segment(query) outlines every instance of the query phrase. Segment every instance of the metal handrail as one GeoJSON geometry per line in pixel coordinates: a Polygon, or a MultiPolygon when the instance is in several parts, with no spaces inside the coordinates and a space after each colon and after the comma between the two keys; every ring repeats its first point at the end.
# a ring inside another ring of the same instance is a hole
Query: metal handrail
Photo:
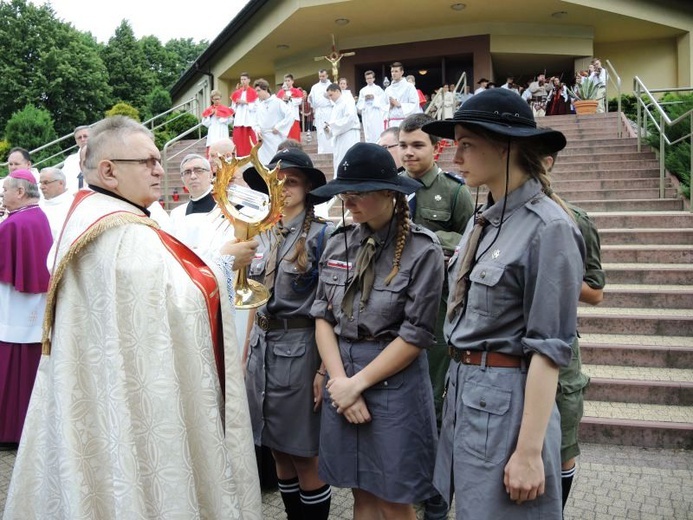
{"type": "MultiPolygon", "coordinates": [[[[155,124],[155,121],[164,118],[169,114],[184,107],[184,112],[193,113],[199,120],[200,114],[199,100],[194,97],[182,102],[168,110],[149,119],[142,123],[153,131],[161,127],[170,122],[164,120],[159,124],[155,124]]],[[[76,143],[66,148],[61,150],[31,165],[37,167],[52,160],[57,157],[62,156],[66,157],[78,149],[78,145],[76,143]]],[[[75,133],[71,132],[48,143],[29,151],[29,154],[33,156],[38,152],[62,142],[73,137],[75,133]]],[[[64,158],[54,166],[61,167],[64,163],[64,158]]],[[[0,168],[7,167],[8,162],[1,162],[0,168]]],[[[93,127],[95,123],[88,126],[93,127]]]]}
{"type": "MultiPolygon", "coordinates": [[[[637,107],[637,150],[641,152],[641,140],[643,128],[647,129],[648,118],[659,132],[660,138],[659,154],[660,182],[659,192],[660,198],[664,198],[665,192],[665,163],[666,145],[671,146],[689,137],[691,148],[691,161],[690,168],[691,178],[693,178],[693,108],[672,121],[668,115],[661,106],[667,103],[660,103],[652,93],[685,92],[693,92],[693,87],[689,87],[654,89],[648,89],[637,75],[634,79],[634,89],[637,107]],[[689,133],[674,141],[670,140],[666,134],[666,128],[671,127],[687,118],[691,121],[689,133]],[[654,107],[657,118],[649,108],[654,107]],[[648,98],[647,104],[643,99],[643,94],[648,98]],[[643,120],[643,109],[647,117],[643,120]]],[[[693,190],[690,191],[689,211],[693,212],[693,190]]]]}
{"type": "MultiPolygon", "coordinates": [[[[465,92],[467,88],[467,83],[466,72],[463,72],[456,84],[455,88],[452,92],[454,96],[457,92],[465,92]],[[462,87],[460,90],[460,83],[462,83],[462,87]]],[[[437,100],[442,96],[442,88],[437,91],[435,95],[430,101],[424,113],[428,115],[432,109],[435,105],[437,100]]]]}
{"type": "MultiPolygon", "coordinates": [[[[609,80],[616,88],[617,94],[617,101],[618,127],[617,132],[618,138],[622,138],[622,127],[623,123],[622,118],[621,94],[622,90],[621,87],[622,83],[621,78],[618,74],[615,68],[607,58],[605,61],[610,71],[607,75],[608,79],[606,87],[608,93],[608,84],[609,80]],[[614,77],[617,79],[614,81],[614,77]]],[[[605,111],[608,112],[608,95],[605,94],[605,111]]]]}

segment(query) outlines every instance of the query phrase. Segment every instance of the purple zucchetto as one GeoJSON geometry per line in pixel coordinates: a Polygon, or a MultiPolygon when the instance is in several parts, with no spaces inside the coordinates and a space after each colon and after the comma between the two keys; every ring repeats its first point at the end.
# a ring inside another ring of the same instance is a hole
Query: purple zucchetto
{"type": "Polygon", "coordinates": [[[37,184],[36,180],[33,174],[29,170],[23,169],[19,169],[9,173],[8,177],[25,180],[35,185],[37,184]]]}

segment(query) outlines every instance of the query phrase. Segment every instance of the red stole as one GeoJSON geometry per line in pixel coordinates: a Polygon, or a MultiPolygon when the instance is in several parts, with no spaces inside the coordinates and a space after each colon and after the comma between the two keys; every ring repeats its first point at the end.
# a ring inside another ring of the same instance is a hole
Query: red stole
{"type": "Polygon", "coordinates": [[[233,92],[231,96],[231,100],[236,103],[239,101],[244,90],[245,90],[246,94],[246,102],[249,103],[255,102],[258,98],[257,93],[251,86],[244,88],[240,88],[233,92]]]}
{"type": "Polygon", "coordinates": [[[281,98],[278,94],[277,97],[283,101],[286,101],[292,98],[303,99],[303,91],[297,88],[293,87],[290,90],[282,89],[278,92],[281,92],[281,98]],[[287,93],[290,95],[287,97],[287,93]]]}
{"type": "Polygon", "coordinates": [[[220,296],[216,278],[212,270],[191,250],[177,239],[160,229],[154,228],[163,244],[186,272],[190,278],[200,291],[205,300],[210,324],[215,362],[223,395],[225,392],[225,370],[223,344],[223,333],[221,315],[220,296]]]}
{"type": "Polygon", "coordinates": [[[214,115],[221,118],[234,116],[234,111],[230,108],[224,105],[220,104],[218,105],[212,105],[205,109],[201,116],[208,117],[214,115]]]}

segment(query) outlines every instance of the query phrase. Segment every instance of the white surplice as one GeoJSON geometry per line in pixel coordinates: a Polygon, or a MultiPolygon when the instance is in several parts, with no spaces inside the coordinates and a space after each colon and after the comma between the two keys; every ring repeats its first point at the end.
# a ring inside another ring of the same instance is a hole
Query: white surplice
{"type": "Polygon", "coordinates": [[[419,103],[419,97],[415,86],[404,79],[395,82],[393,81],[385,90],[385,94],[388,100],[389,106],[389,98],[394,98],[400,103],[399,107],[390,106],[388,116],[388,127],[398,127],[403,119],[409,115],[421,111],[419,103]]]}
{"type": "Polygon", "coordinates": [[[329,81],[319,82],[313,85],[308,96],[308,100],[312,108],[314,116],[313,123],[315,127],[318,141],[318,154],[328,153],[332,153],[332,145],[330,136],[325,133],[324,128],[325,123],[329,121],[332,109],[332,103],[326,95],[326,90],[330,83],[329,81]]]}
{"type": "Polygon", "coordinates": [[[376,143],[385,127],[384,122],[386,120],[389,103],[382,88],[375,84],[367,85],[360,90],[357,104],[357,108],[361,114],[364,133],[364,141],[370,143],[376,143]],[[372,99],[366,99],[367,94],[373,96],[372,99]]]}
{"type": "Polygon", "coordinates": [[[333,148],[333,154],[334,176],[337,177],[337,173],[338,167],[348,149],[360,141],[360,124],[355,103],[342,94],[334,104],[329,122],[329,127],[333,148]]]}
{"type": "Polygon", "coordinates": [[[258,156],[262,164],[267,165],[276,154],[279,144],[287,138],[290,130],[293,125],[294,119],[291,107],[273,95],[263,101],[258,99],[256,115],[257,123],[256,133],[262,136],[262,144],[258,152],[258,156]]]}
{"type": "Polygon", "coordinates": [[[50,199],[42,199],[39,204],[48,219],[52,235],[54,241],[58,239],[61,230],[71,205],[74,200],[74,193],[68,190],[50,199]]]}
{"type": "Polygon", "coordinates": [[[134,205],[106,195],[93,192],[80,202],[68,220],[58,250],[58,261],[69,259],[57,292],[51,354],[42,357],[8,494],[4,520],[43,518],[54,520],[148,518],[261,519],[261,501],[248,408],[226,279],[213,265],[221,300],[225,370],[225,395],[221,388],[212,349],[210,322],[204,295],[151,227],[125,220],[144,216],[134,205]],[[66,256],[71,244],[83,233],[91,233],[100,225],[107,229],[76,254],[66,256]]]}

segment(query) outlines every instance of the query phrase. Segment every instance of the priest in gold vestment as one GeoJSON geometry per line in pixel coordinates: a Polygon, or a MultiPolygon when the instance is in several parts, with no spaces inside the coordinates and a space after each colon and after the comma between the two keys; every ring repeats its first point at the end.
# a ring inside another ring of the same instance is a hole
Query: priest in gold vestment
{"type": "Polygon", "coordinates": [[[86,155],[85,179],[94,192],[82,191],[75,197],[57,251],[46,311],[42,355],[7,498],[4,519],[115,519],[136,518],[261,519],[261,503],[247,403],[236,339],[228,278],[229,270],[251,260],[246,251],[220,257],[217,265],[208,265],[149,219],[146,208],[159,198],[163,172],[158,151],[148,130],[132,120],[118,116],[103,120],[92,129],[86,155]]]}

